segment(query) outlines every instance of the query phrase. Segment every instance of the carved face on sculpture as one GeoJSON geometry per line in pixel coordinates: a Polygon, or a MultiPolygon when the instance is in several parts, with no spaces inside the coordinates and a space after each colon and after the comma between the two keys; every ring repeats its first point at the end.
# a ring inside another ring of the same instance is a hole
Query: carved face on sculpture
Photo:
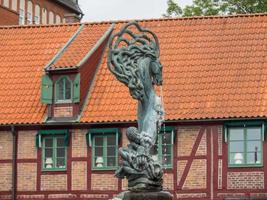
{"type": "Polygon", "coordinates": [[[159,60],[155,60],[157,61],[152,61],[150,65],[151,72],[152,78],[152,83],[156,85],[162,85],[162,66],[159,60]]]}

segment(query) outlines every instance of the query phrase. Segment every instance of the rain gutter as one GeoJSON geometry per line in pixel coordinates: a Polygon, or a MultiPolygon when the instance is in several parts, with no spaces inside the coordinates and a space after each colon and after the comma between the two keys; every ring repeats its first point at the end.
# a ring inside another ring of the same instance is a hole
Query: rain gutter
{"type": "Polygon", "coordinates": [[[13,142],[12,160],[12,200],[16,200],[17,186],[17,131],[15,130],[15,126],[13,125],[11,125],[12,138],[13,142]]]}

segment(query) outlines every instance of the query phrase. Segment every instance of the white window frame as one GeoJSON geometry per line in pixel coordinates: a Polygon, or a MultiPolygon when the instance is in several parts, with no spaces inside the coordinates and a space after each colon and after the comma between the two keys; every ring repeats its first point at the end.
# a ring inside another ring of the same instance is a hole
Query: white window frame
{"type": "Polygon", "coordinates": [[[19,13],[19,23],[20,25],[24,25],[25,23],[25,0],[20,0],[19,13]]]}
{"type": "Polygon", "coordinates": [[[39,5],[37,3],[35,6],[35,10],[34,23],[36,24],[40,24],[40,16],[41,10],[39,5]]]}
{"type": "Polygon", "coordinates": [[[3,6],[7,7],[8,9],[9,7],[9,0],[3,0],[3,6]]]}
{"type": "Polygon", "coordinates": [[[18,4],[17,0],[12,0],[12,2],[11,9],[15,11],[17,11],[17,2],[18,4]]]}
{"type": "Polygon", "coordinates": [[[27,24],[32,24],[33,22],[33,3],[30,1],[28,1],[28,2],[27,6],[28,4],[27,12],[27,24]]]}

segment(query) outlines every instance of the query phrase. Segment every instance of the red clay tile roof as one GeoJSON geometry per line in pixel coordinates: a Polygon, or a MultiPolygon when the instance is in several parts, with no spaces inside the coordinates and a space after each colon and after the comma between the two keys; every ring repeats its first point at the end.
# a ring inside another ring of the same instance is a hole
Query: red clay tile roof
{"type": "MultiPolygon", "coordinates": [[[[29,124],[44,123],[46,116],[46,105],[41,103],[40,99],[41,91],[41,78],[44,73],[45,67],[66,44],[82,25],[80,24],[67,24],[65,25],[35,26],[28,26],[0,27],[0,112],[0,124],[16,124],[31,123],[29,124]]],[[[75,51],[77,46],[74,39],[74,44],[69,46],[70,50],[66,50],[65,54],[73,53],[72,57],[65,62],[75,65],[91,48],[92,42],[96,42],[96,37],[100,36],[104,29],[107,30],[110,24],[102,24],[85,24],[83,29],[80,33],[80,37],[76,38],[82,47],[79,51],[75,51]]],[[[58,62],[61,62],[60,57],[58,62]]]]}
{"type": "Polygon", "coordinates": [[[98,24],[86,25],[83,27],[81,27],[81,32],[77,34],[77,36],[74,40],[66,49],[54,63],[49,67],[46,69],[53,70],[60,69],[75,68],[79,67],[79,64],[90,50],[94,47],[99,40],[105,33],[111,25],[112,24],[105,23],[101,24],[98,24]]]}
{"type": "MultiPolygon", "coordinates": [[[[164,100],[167,120],[198,119],[241,118],[267,117],[267,68],[266,49],[267,41],[266,28],[267,14],[263,15],[248,15],[232,17],[214,17],[167,19],[139,21],[142,25],[154,31],[159,36],[161,52],[161,60],[164,70],[164,100]]],[[[44,68],[66,44],[76,32],[77,36],[54,64],[55,67],[67,67],[76,66],[94,45],[98,37],[110,27],[111,23],[94,23],[85,25],[81,32],[77,32],[81,28],[81,24],[42,26],[0,27],[0,124],[44,123],[46,115],[46,106],[40,102],[41,77],[44,73],[44,68]]],[[[108,122],[131,121],[136,120],[136,101],[131,98],[127,88],[116,80],[112,74],[107,70],[106,57],[104,57],[88,100],[81,117],[81,122],[108,122]]],[[[119,21],[116,26],[116,31],[125,24],[119,21]]]]}
{"type": "MultiPolygon", "coordinates": [[[[161,55],[161,62],[163,66],[164,86],[164,101],[167,120],[213,119],[226,118],[246,118],[267,117],[267,59],[266,55],[267,35],[267,14],[261,15],[249,15],[230,17],[211,17],[187,18],[152,20],[140,21],[141,25],[150,29],[158,35],[160,43],[161,55]]],[[[136,101],[131,98],[127,88],[116,80],[112,74],[108,71],[105,56],[99,71],[92,91],[86,107],[81,118],[81,122],[108,122],[131,121],[136,120],[136,101]]],[[[122,27],[123,23],[117,23],[116,32],[122,27]]]]}

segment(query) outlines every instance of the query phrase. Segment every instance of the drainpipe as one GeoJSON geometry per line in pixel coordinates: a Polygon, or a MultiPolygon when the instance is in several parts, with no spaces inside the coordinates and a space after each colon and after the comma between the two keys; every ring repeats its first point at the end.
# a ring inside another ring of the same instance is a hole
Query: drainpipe
{"type": "Polygon", "coordinates": [[[17,133],[15,129],[15,127],[13,124],[11,127],[11,130],[13,138],[13,144],[12,161],[12,200],[16,200],[17,184],[17,133]]]}

